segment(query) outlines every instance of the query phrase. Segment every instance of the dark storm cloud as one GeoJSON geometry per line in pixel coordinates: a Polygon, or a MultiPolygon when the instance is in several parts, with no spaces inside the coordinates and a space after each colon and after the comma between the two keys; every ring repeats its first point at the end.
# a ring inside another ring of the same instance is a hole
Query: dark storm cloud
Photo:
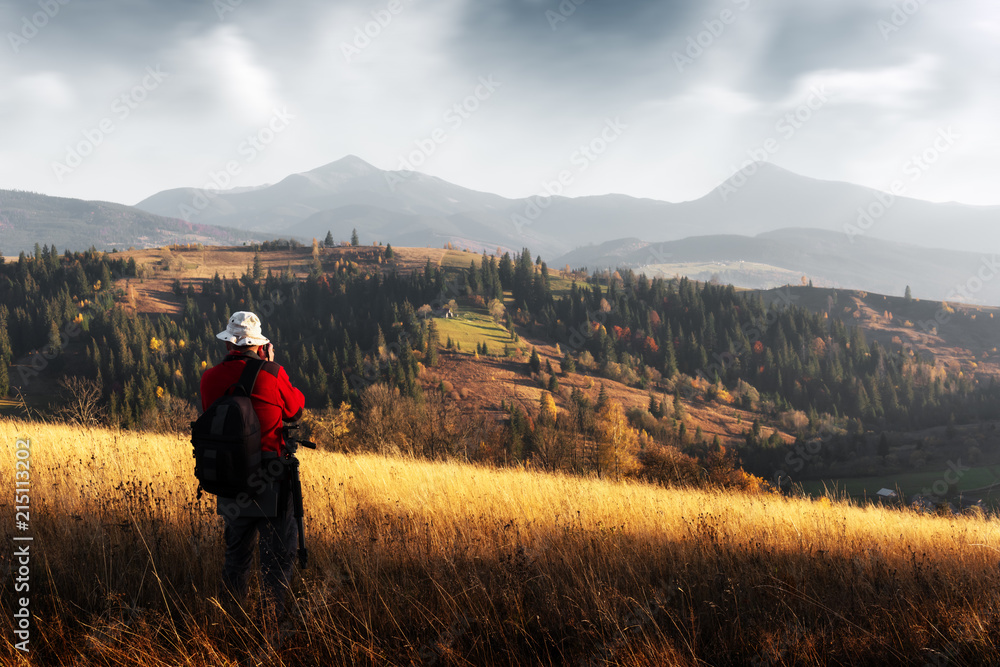
{"type": "Polygon", "coordinates": [[[798,78],[812,71],[838,69],[869,69],[898,64],[901,59],[889,52],[877,27],[877,21],[886,13],[884,8],[872,4],[860,5],[853,3],[838,4],[814,1],[785,4],[780,12],[758,4],[748,10],[751,17],[767,25],[763,49],[752,77],[747,82],[747,87],[767,98],[781,98],[798,78]]]}
{"type": "MultiPolygon", "coordinates": [[[[29,43],[16,54],[15,58],[36,62],[61,63],[68,67],[94,66],[106,62],[119,63],[122,59],[142,58],[152,50],[166,46],[176,41],[178,31],[185,32],[217,20],[211,3],[200,0],[179,0],[168,2],[141,0],[125,3],[108,0],[71,0],[64,5],[60,4],[58,11],[29,43]]],[[[7,31],[21,32],[21,18],[40,11],[37,3],[7,4],[7,31]]]]}
{"type": "Polygon", "coordinates": [[[460,9],[457,29],[451,48],[460,57],[459,62],[470,68],[493,68],[519,80],[544,88],[555,89],[566,96],[598,90],[613,95],[614,91],[635,86],[638,80],[667,71],[671,66],[663,46],[682,38],[690,18],[700,15],[699,8],[689,3],[628,0],[613,3],[591,0],[578,5],[572,0],[545,0],[540,2],[466,2],[460,9]]]}

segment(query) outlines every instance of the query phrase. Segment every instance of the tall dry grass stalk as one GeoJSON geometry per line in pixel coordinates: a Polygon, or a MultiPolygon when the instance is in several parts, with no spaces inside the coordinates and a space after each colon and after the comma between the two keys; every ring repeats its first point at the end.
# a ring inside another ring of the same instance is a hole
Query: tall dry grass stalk
{"type": "MultiPolygon", "coordinates": [[[[33,563],[33,651],[25,660],[8,640],[1,654],[5,664],[234,665],[271,649],[268,665],[439,664],[618,664],[622,665],[699,664],[981,664],[1000,661],[996,644],[1000,623],[1000,536],[994,522],[981,517],[948,518],[836,503],[656,487],[523,471],[375,456],[302,452],[311,567],[296,577],[290,629],[278,646],[274,624],[251,608],[245,615],[216,605],[222,550],[221,526],[210,497],[196,502],[190,444],[185,438],[0,420],[5,479],[13,479],[14,442],[19,436],[32,438],[32,527],[37,551],[33,563]]],[[[9,624],[13,581],[3,579],[3,613],[9,624]]],[[[1,521],[13,525],[12,500],[3,499],[1,521]]]]}

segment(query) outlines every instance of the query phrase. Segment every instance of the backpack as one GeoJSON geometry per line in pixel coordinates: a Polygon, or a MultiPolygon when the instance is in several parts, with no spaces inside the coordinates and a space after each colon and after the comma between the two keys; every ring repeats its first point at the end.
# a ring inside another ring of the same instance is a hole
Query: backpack
{"type": "Polygon", "coordinates": [[[193,453],[195,460],[195,475],[199,482],[199,497],[202,490],[225,498],[234,498],[242,494],[255,494],[251,486],[260,475],[262,455],[260,423],[250,398],[259,373],[267,361],[248,359],[240,378],[195,421],[191,422],[193,453]]]}

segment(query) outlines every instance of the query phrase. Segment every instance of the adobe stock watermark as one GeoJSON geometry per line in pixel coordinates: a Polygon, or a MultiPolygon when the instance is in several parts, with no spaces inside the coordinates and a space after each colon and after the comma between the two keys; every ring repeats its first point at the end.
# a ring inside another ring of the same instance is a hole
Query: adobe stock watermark
{"type": "Polygon", "coordinates": [[[339,47],[346,62],[351,63],[352,59],[360,54],[376,39],[381,36],[383,32],[392,22],[395,16],[399,15],[413,0],[389,0],[384,9],[373,10],[369,14],[373,18],[362,25],[355,26],[353,39],[349,42],[342,41],[339,47]]]}
{"type": "Polygon", "coordinates": [[[924,487],[921,491],[921,495],[933,495],[943,498],[947,496],[949,489],[957,484],[972,467],[963,465],[960,458],[955,461],[947,461],[947,468],[939,479],[935,480],[929,487],[924,487]]]}
{"type": "MultiPolygon", "coordinates": [[[[694,63],[721,38],[729,26],[737,21],[739,14],[728,8],[721,11],[717,17],[702,21],[704,29],[693,35],[688,35],[686,39],[687,45],[683,53],[676,51],[672,52],[672,57],[679,73],[683,74],[685,69],[694,63]]],[[[751,6],[751,0],[731,0],[741,12],[745,11],[751,6]]]]}
{"type": "Polygon", "coordinates": [[[503,84],[495,79],[493,74],[480,76],[477,84],[469,95],[452,105],[442,116],[445,126],[436,127],[425,137],[414,140],[415,148],[406,155],[400,155],[398,170],[385,172],[385,177],[391,191],[395,191],[396,186],[411,177],[419,167],[425,164],[452,135],[460,129],[503,84]]]}
{"type": "Polygon", "coordinates": [[[552,202],[552,197],[562,195],[566,188],[574,183],[578,175],[584,172],[607,151],[611,144],[617,141],[628,127],[619,117],[606,119],[603,129],[589,141],[581,145],[570,157],[569,162],[577,169],[564,169],[559,171],[552,180],[543,180],[540,193],[528,198],[523,210],[519,213],[512,213],[510,218],[518,233],[523,235],[523,228],[535,223],[552,202]]]}
{"type": "Polygon", "coordinates": [[[567,21],[576,11],[578,7],[586,2],[586,0],[561,0],[558,5],[555,11],[550,9],[545,11],[545,17],[550,27],[553,32],[557,30],[559,25],[567,21]]]}
{"type": "Polygon", "coordinates": [[[675,588],[669,587],[667,583],[661,579],[657,589],[653,592],[652,599],[644,605],[635,600],[629,600],[628,607],[628,612],[623,619],[622,625],[619,631],[620,635],[613,641],[603,643],[588,657],[580,662],[580,667],[595,667],[599,665],[608,665],[620,653],[627,651],[629,642],[639,638],[652,626],[656,625],[657,619],[673,598],[675,588]]]}
{"type": "Polygon", "coordinates": [[[974,274],[969,277],[964,284],[959,284],[955,286],[941,303],[933,318],[928,320],[918,320],[916,324],[925,333],[933,335],[937,333],[937,327],[949,321],[954,310],[946,305],[950,302],[957,301],[956,297],[961,296],[968,303],[974,303],[973,299],[975,295],[984,288],[985,284],[993,280],[1000,272],[1000,258],[995,254],[989,257],[982,257],[979,267],[974,274]]]}
{"type": "Polygon", "coordinates": [[[818,88],[814,86],[809,90],[809,94],[801,104],[786,113],[776,121],[774,127],[781,138],[769,137],[758,147],[747,150],[748,159],[744,161],[738,170],[734,166],[730,168],[731,176],[718,188],[720,196],[724,202],[740,188],[744,186],[758,171],[760,163],[769,161],[771,157],[779,151],[783,141],[789,141],[829,100],[825,84],[821,84],[818,88]]]}
{"type": "Polygon", "coordinates": [[[663,252],[662,246],[656,246],[650,245],[648,248],[649,254],[645,263],[643,266],[647,266],[659,264],[669,264],[671,259],[673,258],[673,254],[668,252],[663,252]]]}
{"type": "MultiPolygon", "coordinates": [[[[820,424],[820,434],[803,444],[799,443],[794,445],[786,454],[784,458],[784,464],[793,472],[797,474],[818,458],[823,448],[833,439],[835,432],[826,422],[820,424]]],[[[791,478],[786,469],[780,469],[774,473],[774,485],[780,489],[786,481],[790,482],[791,478]]]]}
{"type": "Polygon", "coordinates": [[[14,592],[19,595],[14,601],[13,625],[15,637],[19,640],[15,645],[16,649],[25,653],[30,652],[29,645],[31,634],[30,590],[31,580],[31,543],[34,537],[26,533],[30,530],[31,486],[31,438],[15,440],[15,495],[14,499],[15,519],[15,527],[21,533],[12,537],[14,548],[11,563],[14,576],[14,592]]]}
{"type": "Polygon", "coordinates": [[[252,491],[248,492],[241,492],[234,498],[227,498],[219,497],[218,512],[223,515],[234,520],[240,518],[245,511],[251,508],[255,503],[256,498],[266,493],[276,482],[280,482],[285,476],[287,472],[287,467],[281,458],[269,458],[266,463],[261,462],[261,468],[250,475],[247,479],[247,487],[252,491]]]}
{"type": "Polygon", "coordinates": [[[911,18],[921,10],[928,0],[905,0],[900,3],[894,3],[892,6],[893,10],[888,19],[879,19],[876,24],[884,40],[888,42],[890,35],[898,31],[909,22],[911,18]]]}
{"type": "MultiPolygon", "coordinates": [[[[858,216],[855,223],[845,223],[843,229],[850,242],[854,243],[856,237],[865,233],[880,219],[887,213],[896,202],[898,197],[906,194],[907,182],[901,179],[894,179],[889,186],[888,191],[874,190],[874,201],[857,209],[858,216]]],[[[946,153],[952,148],[961,136],[950,125],[945,128],[939,128],[933,142],[921,151],[913,154],[902,165],[902,173],[909,177],[909,183],[916,182],[946,153]]]]}
{"type": "Polygon", "coordinates": [[[146,66],[145,72],[141,79],[127,91],[115,97],[110,106],[111,116],[102,118],[95,126],[81,131],[83,138],[74,145],[66,147],[66,154],[62,162],[56,161],[52,162],[52,169],[59,182],[81,165],[105,140],[112,133],[130,116],[169,75],[158,66],[146,66]]]}
{"type": "Polygon", "coordinates": [[[213,6],[220,21],[225,20],[227,14],[235,12],[238,7],[242,6],[244,0],[213,0],[213,6]]]}
{"type": "Polygon", "coordinates": [[[280,109],[273,109],[271,118],[254,133],[249,135],[237,146],[237,153],[243,160],[228,160],[220,171],[209,171],[208,180],[194,196],[189,204],[183,203],[178,206],[179,218],[190,221],[207,208],[216,195],[215,191],[226,189],[232,184],[232,179],[241,173],[243,167],[251,163],[275,141],[276,137],[287,129],[296,117],[289,112],[285,106],[280,109]]]}
{"type": "Polygon", "coordinates": [[[68,5],[71,0],[38,0],[37,5],[42,10],[29,15],[22,15],[19,32],[10,31],[7,36],[12,49],[15,54],[19,53],[22,47],[26,45],[59,14],[62,7],[68,5]]]}
{"type": "Polygon", "coordinates": [[[437,664],[438,660],[456,644],[468,631],[471,627],[470,619],[463,614],[460,618],[453,622],[449,628],[437,636],[435,640],[421,647],[418,653],[422,665],[431,666],[437,664]]]}

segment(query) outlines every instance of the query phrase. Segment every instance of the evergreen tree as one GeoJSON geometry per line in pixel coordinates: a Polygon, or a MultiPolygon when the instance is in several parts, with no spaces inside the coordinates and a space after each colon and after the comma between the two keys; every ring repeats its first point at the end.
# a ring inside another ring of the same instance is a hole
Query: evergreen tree
{"type": "Polygon", "coordinates": [[[564,355],[561,364],[561,371],[565,374],[576,372],[576,364],[575,359],[571,356],[568,350],[564,355]]]}
{"type": "Polygon", "coordinates": [[[536,350],[532,347],[532,352],[529,361],[529,367],[532,373],[536,373],[540,372],[541,368],[541,363],[540,358],[536,350]]]}
{"type": "Polygon", "coordinates": [[[332,231],[328,230],[327,234],[324,240],[324,246],[331,249],[334,245],[334,239],[332,235],[332,231]]]}
{"type": "Polygon", "coordinates": [[[352,229],[351,240],[351,245],[356,247],[360,245],[358,236],[356,229],[352,229]]]}
{"type": "Polygon", "coordinates": [[[260,254],[259,249],[255,249],[253,262],[252,275],[254,281],[259,281],[263,276],[262,262],[260,254]]]}
{"type": "Polygon", "coordinates": [[[602,382],[600,385],[598,398],[595,407],[595,409],[599,411],[605,406],[609,399],[604,383],[602,382]]]}
{"type": "Polygon", "coordinates": [[[8,316],[8,308],[4,305],[0,303],[0,364],[8,365],[13,355],[8,330],[8,326],[7,322],[8,316]]]}
{"type": "Polygon", "coordinates": [[[662,416],[658,403],[654,395],[650,394],[649,398],[648,411],[651,415],[658,418],[662,416]]]}
{"type": "Polygon", "coordinates": [[[438,348],[439,342],[436,322],[432,319],[429,324],[428,329],[428,333],[426,347],[426,357],[429,366],[436,366],[438,362],[438,348]]]}

